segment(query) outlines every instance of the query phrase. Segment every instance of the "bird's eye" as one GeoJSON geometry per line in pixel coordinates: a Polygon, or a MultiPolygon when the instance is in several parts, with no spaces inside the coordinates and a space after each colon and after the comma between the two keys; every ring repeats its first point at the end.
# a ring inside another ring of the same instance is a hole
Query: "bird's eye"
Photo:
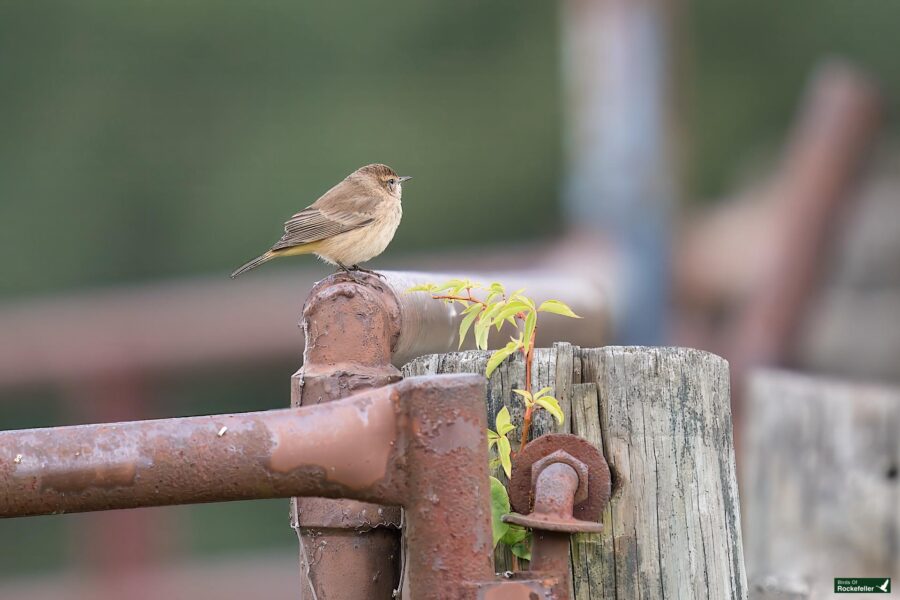
{"type": "Polygon", "coordinates": [[[388,180],[388,181],[390,185],[395,185],[396,181],[394,178],[392,178],[388,180]]]}

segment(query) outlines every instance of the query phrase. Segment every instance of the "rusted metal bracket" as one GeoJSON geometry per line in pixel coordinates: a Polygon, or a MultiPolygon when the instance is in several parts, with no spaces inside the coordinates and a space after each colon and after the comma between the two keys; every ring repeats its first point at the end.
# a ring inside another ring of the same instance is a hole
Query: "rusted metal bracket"
{"type": "Polygon", "coordinates": [[[598,522],[609,499],[611,491],[611,476],[607,462],[600,451],[584,439],[571,434],[548,434],[534,440],[514,459],[510,487],[510,503],[516,512],[508,517],[509,522],[532,528],[572,533],[581,532],[598,532],[602,529],[598,522]],[[569,491],[574,477],[575,488],[569,491]]]}
{"type": "Polygon", "coordinates": [[[565,578],[565,589],[568,590],[569,556],[569,536],[573,533],[599,533],[603,526],[598,522],[609,500],[611,489],[610,470],[601,452],[582,438],[569,434],[549,434],[533,440],[515,459],[510,484],[510,501],[516,512],[504,517],[503,521],[533,529],[531,570],[537,572],[562,573],[565,578]]]}

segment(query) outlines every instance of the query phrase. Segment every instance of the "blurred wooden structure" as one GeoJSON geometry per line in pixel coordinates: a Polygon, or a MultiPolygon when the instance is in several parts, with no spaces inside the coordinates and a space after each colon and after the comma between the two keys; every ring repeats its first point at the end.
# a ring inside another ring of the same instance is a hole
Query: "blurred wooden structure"
{"type": "Polygon", "coordinates": [[[834,577],[899,577],[900,569],[900,389],[854,384],[775,371],[758,371],[748,379],[746,441],[741,478],[748,575],[760,598],[781,596],[814,599],[832,598],[834,577]]]}
{"type": "Polygon", "coordinates": [[[798,367],[842,377],[900,383],[900,157],[894,148],[885,147],[876,157],[860,190],[856,209],[846,223],[845,234],[834,251],[833,266],[824,282],[823,290],[809,308],[803,333],[798,341],[798,367]]]}
{"type": "Polygon", "coordinates": [[[680,315],[678,343],[713,350],[728,358],[732,369],[734,411],[738,435],[742,431],[742,380],[752,367],[790,364],[796,361],[799,337],[809,308],[823,282],[825,269],[842,231],[839,225],[857,194],[852,193],[881,123],[881,97],[876,85],[858,70],[841,61],[822,64],[812,79],[776,175],[762,194],[747,196],[742,204],[726,205],[695,225],[676,253],[676,301],[680,315]]]}
{"type": "MultiPolygon", "coordinates": [[[[562,428],[585,438],[603,450],[613,472],[613,497],[603,519],[603,534],[578,534],[572,545],[574,600],[627,597],[746,599],[747,589],[741,538],[741,520],[733,452],[727,363],[715,355],[688,349],[623,347],[583,348],[559,343],[552,348],[536,350],[532,389],[551,386],[567,417],[562,428]]],[[[501,407],[508,406],[514,422],[521,424],[523,406],[511,389],[524,387],[524,363],[518,354],[500,366],[490,380],[486,401],[490,424],[501,407]]],[[[426,356],[408,363],[403,370],[406,376],[441,373],[484,372],[489,352],[469,352],[426,356]]],[[[546,411],[536,411],[535,433],[553,431],[556,425],[546,411]]],[[[509,556],[499,551],[496,570],[507,569],[509,556]]]]}

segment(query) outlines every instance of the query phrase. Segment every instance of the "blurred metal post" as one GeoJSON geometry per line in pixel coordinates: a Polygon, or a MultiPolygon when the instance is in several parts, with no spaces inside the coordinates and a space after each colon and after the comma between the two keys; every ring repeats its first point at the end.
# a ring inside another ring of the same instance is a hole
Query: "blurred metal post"
{"type": "Polygon", "coordinates": [[[567,93],[565,146],[568,166],[564,196],[567,218],[574,228],[601,235],[612,242],[620,270],[621,301],[612,303],[621,309],[613,318],[618,342],[629,344],[659,344],[665,332],[669,289],[670,220],[675,203],[674,170],[670,160],[670,43],[671,3],[661,0],[568,0],[562,3],[563,69],[567,93]]]}
{"type": "MultiPolygon", "coordinates": [[[[127,577],[129,572],[157,564],[166,553],[177,549],[181,541],[178,530],[171,525],[170,514],[159,511],[110,511],[84,515],[74,520],[69,552],[72,561],[86,572],[96,576],[97,586],[95,600],[114,600],[125,597],[135,600],[150,600],[157,597],[157,591],[143,582],[127,577]]],[[[68,386],[66,399],[66,410],[75,422],[96,423],[111,423],[146,418],[152,395],[150,382],[136,371],[123,371],[119,373],[90,377],[76,385],[68,386]]]]}

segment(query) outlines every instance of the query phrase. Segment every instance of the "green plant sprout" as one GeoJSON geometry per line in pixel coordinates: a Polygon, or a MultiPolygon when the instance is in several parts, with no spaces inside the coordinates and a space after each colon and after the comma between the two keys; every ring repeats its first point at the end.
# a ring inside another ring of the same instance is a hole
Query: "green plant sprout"
{"type": "Polygon", "coordinates": [[[515,557],[527,560],[531,560],[530,547],[530,534],[525,528],[518,525],[503,522],[502,517],[511,512],[511,508],[508,493],[502,482],[494,477],[490,477],[493,544],[495,548],[501,542],[508,546],[515,557]]]}
{"type": "MultiPolygon", "coordinates": [[[[548,411],[561,426],[564,421],[564,414],[557,399],[550,395],[551,387],[546,387],[534,393],[531,386],[534,348],[539,313],[550,313],[572,318],[580,318],[565,304],[557,300],[547,300],[538,305],[520,289],[508,295],[504,286],[496,281],[486,286],[468,280],[453,279],[442,284],[423,284],[409,288],[408,292],[428,292],[434,300],[461,304],[463,318],[459,327],[459,348],[461,348],[469,331],[473,331],[476,348],[487,351],[488,339],[492,327],[498,332],[506,325],[512,326],[517,332],[504,347],[494,351],[487,362],[485,375],[488,379],[502,362],[517,352],[522,352],[525,364],[525,389],[512,390],[524,401],[525,407],[518,451],[522,451],[528,442],[534,411],[538,407],[548,411]],[[476,297],[475,290],[480,291],[483,298],[476,297]]],[[[493,536],[494,546],[501,542],[508,546],[515,557],[530,560],[530,536],[524,528],[502,522],[502,516],[510,512],[509,496],[506,489],[499,479],[491,477],[491,499],[493,536]]],[[[487,429],[488,449],[496,452],[496,458],[491,459],[491,468],[501,467],[507,478],[511,477],[512,447],[508,434],[516,430],[506,406],[496,414],[494,429],[487,429]]]]}
{"type": "Polygon", "coordinates": [[[494,461],[498,462],[507,476],[507,478],[511,477],[511,444],[506,435],[515,429],[515,425],[511,424],[510,415],[508,409],[504,406],[498,413],[495,420],[495,430],[487,429],[488,446],[489,450],[496,449],[499,458],[492,460],[491,469],[497,466],[494,461]]]}
{"type": "MultiPolygon", "coordinates": [[[[485,374],[488,378],[501,363],[516,352],[523,353],[525,364],[525,390],[514,390],[525,400],[525,410],[520,437],[519,452],[527,444],[535,407],[546,408],[562,425],[563,413],[556,398],[548,395],[550,389],[546,388],[534,395],[531,388],[534,344],[540,313],[549,313],[580,319],[566,304],[557,300],[545,300],[539,306],[520,289],[508,295],[502,283],[494,282],[487,286],[463,279],[453,279],[441,284],[424,284],[411,287],[408,292],[426,292],[431,294],[433,299],[461,304],[463,317],[459,327],[459,348],[461,348],[470,329],[474,332],[475,345],[478,349],[487,350],[489,332],[492,327],[498,332],[506,325],[511,325],[517,332],[504,347],[494,351],[488,361],[485,374]],[[474,295],[475,289],[487,295],[482,300],[474,295]]],[[[504,448],[498,443],[498,449],[504,448]]]]}

